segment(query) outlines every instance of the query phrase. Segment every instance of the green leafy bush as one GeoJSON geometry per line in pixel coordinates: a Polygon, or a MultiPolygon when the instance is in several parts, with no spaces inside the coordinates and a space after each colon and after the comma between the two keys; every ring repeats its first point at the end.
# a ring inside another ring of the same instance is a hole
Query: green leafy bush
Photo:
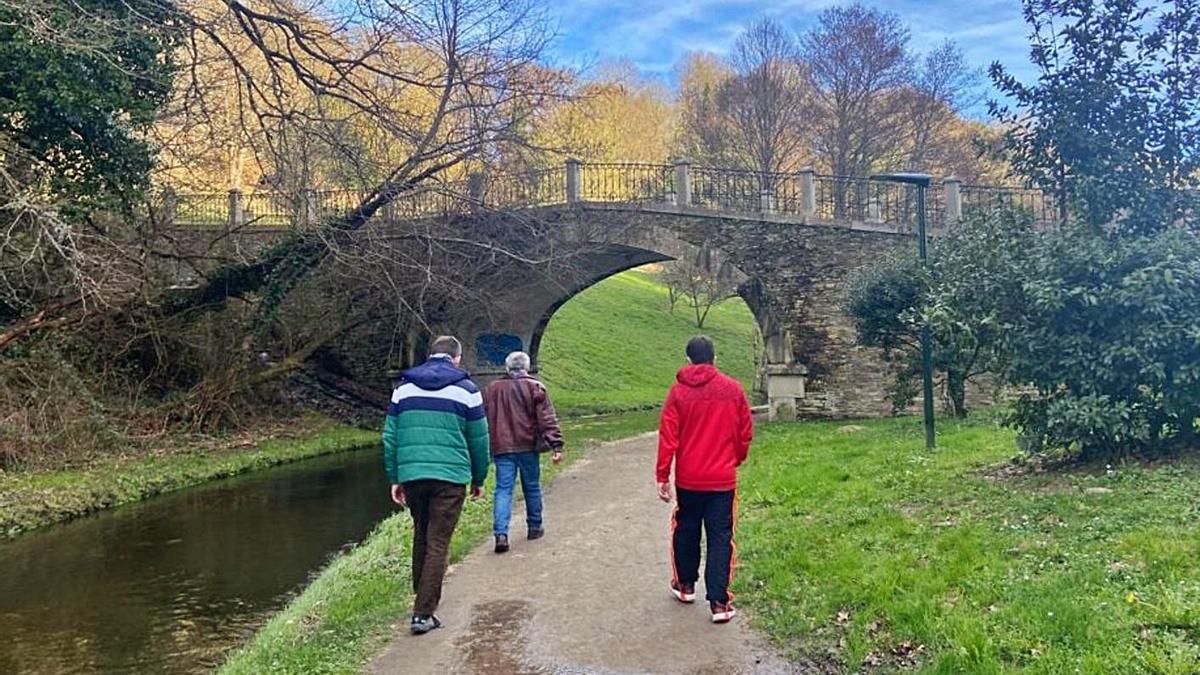
{"type": "Polygon", "coordinates": [[[1143,235],[1110,236],[1075,227],[1045,234],[1035,234],[1026,215],[1013,212],[986,214],[968,220],[956,233],[932,243],[930,266],[924,273],[909,256],[887,261],[861,275],[851,290],[848,308],[864,344],[883,348],[891,361],[900,364],[892,396],[897,408],[907,406],[919,389],[919,327],[927,320],[934,338],[934,365],[943,375],[956,412],[965,413],[963,382],[987,371],[1022,393],[1008,421],[1021,432],[1022,445],[1031,453],[1056,453],[1089,458],[1194,448],[1200,400],[1200,240],[1190,230],[1174,229],[1143,235]]]}
{"type": "Polygon", "coordinates": [[[967,415],[966,384],[981,375],[1001,371],[1004,361],[999,339],[1008,307],[996,300],[1013,296],[1013,285],[1021,283],[1007,271],[1024,268],[1033,233],[1030,217],[1020,212],[1006,212],[993,215],[978,215],[957,226],[951,234],[932,240],[929,266],[922,271],[914,252],[899,255],[866,270],[851,282],[847,311],[853,320],[861,343],[882,349],[886,360],[898,366],[889,395],[896,411],[907,407],[920,391],[920,360],[919,337],[921,326],[928,321],[933,339],[934,368],[941,376],[952,412],[959,417],[967,415]]]}
{"type": "Polygon", "coordinates": [[[1010,383],[1032,385],[1038,393],[1022,396],[1011,419],[1031,451],[1068,450],[1090,457],[1166,450],[1195,443],[1195,421],[1200,412],[1200,255],[1200,243],[1194,233],[1177,230],[1137,237],[1105,237],[1072,230],[1042,236],[1029,259],[1030,265],[1017,269],[991,271],[998,277],[1019,278],[1020,292],[994,301],[1007,320],[1001,343],[1008,360],[1005,377],[1010,383]]]}

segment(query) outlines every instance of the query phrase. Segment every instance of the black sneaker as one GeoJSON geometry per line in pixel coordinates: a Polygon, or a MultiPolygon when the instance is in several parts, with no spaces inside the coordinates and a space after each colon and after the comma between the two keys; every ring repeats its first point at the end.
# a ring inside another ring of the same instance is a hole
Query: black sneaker
{"type": "Polygon", "coordinates": [[[440,620],[435,615],[423,616],[414,615],[411,620],[410,629],[411,633],[415,635],[422,635],[443,626],[440,620]]]}
{"type": "Polygon", "coordinates": [[[540,527],[538,528],[530,528],[528,531],[528,540],[534,540],[542,538],[545,534],[545,529],[540,527]]]}
{"type": "Polygon", "coordinates": [[[495,552],[499,554],[507,552],[509,549],[509,543],[507,535],[495,535],[495,552]]]}

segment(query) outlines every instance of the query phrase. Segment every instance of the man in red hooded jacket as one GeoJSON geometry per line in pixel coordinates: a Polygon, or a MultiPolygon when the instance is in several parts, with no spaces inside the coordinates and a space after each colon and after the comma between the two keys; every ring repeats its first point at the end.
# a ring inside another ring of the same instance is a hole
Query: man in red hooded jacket
{"type": "Polygon", "coordinates": [[[754,432],[749,405],[740,383],[720,372],[715,366],[715,348],[712,340],[704,335],[689,339],[686,349],[689,364],[680,370],[664,404],[660,422],[656,478],[659,498],[668,503],[672,500],[669,478],[674,463],[677,504],[672,517],[672,570],[671,593],[681,602],[690,603],[695,601],[695,585],[699,577],[701,524],[706,534],[705,588],[714,623],[724,623],[736,616],[729,587],[735,563],[735,549],[733,539],[736,503],[737,468],[745,461],[754,432]]]}

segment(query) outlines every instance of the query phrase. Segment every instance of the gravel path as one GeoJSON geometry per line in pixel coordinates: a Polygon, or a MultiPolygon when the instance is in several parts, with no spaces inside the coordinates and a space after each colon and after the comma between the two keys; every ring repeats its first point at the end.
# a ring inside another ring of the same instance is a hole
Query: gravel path
{"type": "Polygon", "coordinates": [[[701,582],[696,605],[680,605],[668,594],[669,566],[668,539],[670,508],[656,499],[652,478],[655,437],[647,435],[595,448],[557,478],[546,494],[546,538],[532,542],[525,540],[524,513],[516,508],[510,533],[513,549],[503,556],[492,553],[490,541],[476,550],[448,576],[439,613],[446,627],[421,637],[408,636],[406,623],[397,626],[401,632],[366,671],[376,673],[514,675],[640,673],[790,673],[798,671],[775,656],[749,628],[745,612],[728,625],[711,625],[701,582]]]}

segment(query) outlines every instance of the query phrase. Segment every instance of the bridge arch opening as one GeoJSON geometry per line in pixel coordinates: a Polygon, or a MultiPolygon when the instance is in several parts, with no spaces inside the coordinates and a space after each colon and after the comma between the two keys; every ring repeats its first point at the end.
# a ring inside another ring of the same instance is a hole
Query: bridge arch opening
{"type": "Polygon", "coordinates": [[[531,342],[531,354],[536,354],[539,373],[550,389],[558,408],[569,414],[588,414],[652,408],[658,406],[685,360],[684,347],[691,335],[706,334],[716,341],[719,368],[742,382],[754,402],[765,396],[761,373],[765,364],[762,337],[750,307],[736,295],[714,306],[699,328],[692,309],[679,300],[673,311],[662,264],[652,264],[614,273],[564,300],[543,318],[531,342]]]}
{"type": "MultiPolygon", "coordinates": [[[[658,403],[685,360],[683,349],[688,337],[701,333],[710,335],[717,343],[718,365],[744,383],[754,403],[767,403],[770,396],[794,411],[803,395],[803,370],[789,365],[790,347],[786,330],[763,283],[740,269],[724,251],[683,241],[669,232],[658,232],[649,246],[640,242],[606,245],[594,254],[585,272],[544,299],[544,306],[524,337],[536,369],[558,395],[565,411],[586,413],[644,407],[658,403]],[[729,298],[714,304],[700,322],[687,298],[671,303],[669,266],[680,260],[689,271],[696,271],[702,259],[713,275],[729,270],[722,287],[731,292],[729,298]],[[610,374],[596,381],[580,382],[586,371],[610,374]],[[630,369],[650,369],[653,373],[637,373],[630,369]]],[[[487,337],[502,340],[513,336],[497,334],[487,337]]]]}

